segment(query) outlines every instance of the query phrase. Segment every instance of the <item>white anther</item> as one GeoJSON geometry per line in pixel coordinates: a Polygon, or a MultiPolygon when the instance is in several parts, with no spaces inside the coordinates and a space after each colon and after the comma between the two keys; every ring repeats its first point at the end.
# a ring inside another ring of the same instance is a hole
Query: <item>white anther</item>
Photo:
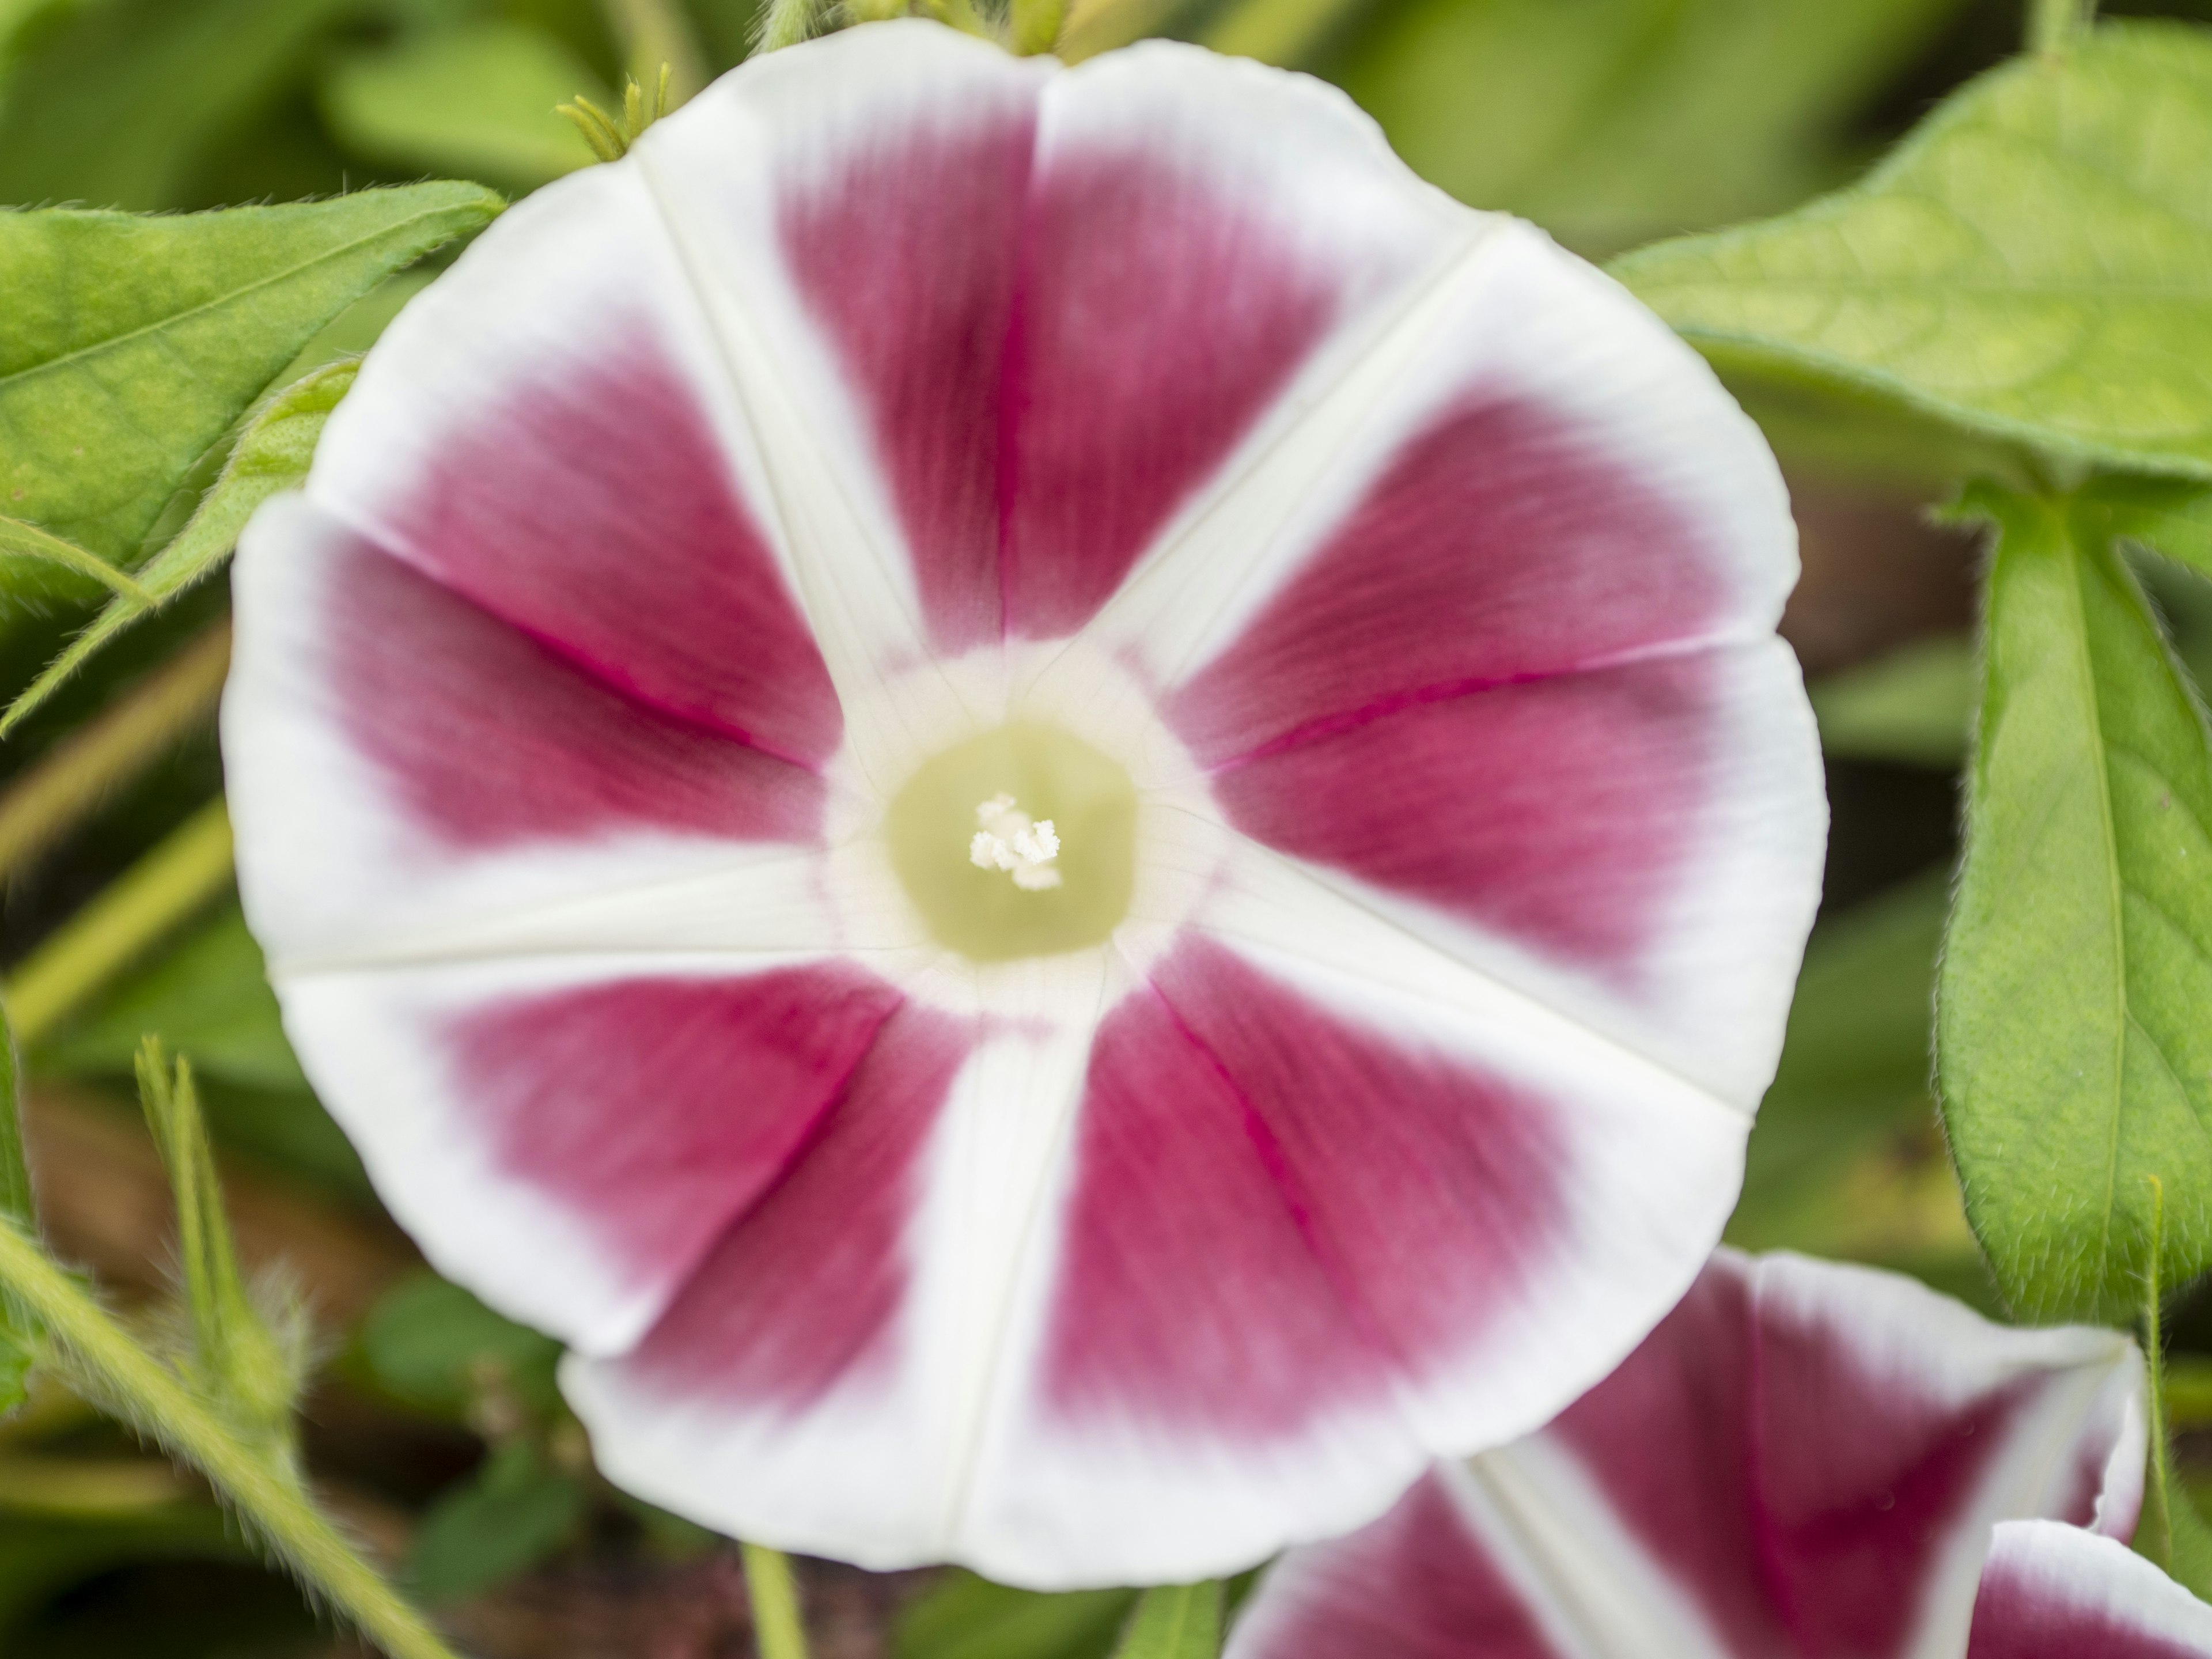
{"type": "Polygon", "coordinates": [[[979,828],[970,842],[969,858],[975,867],[1008,872],[1018,887],[1027,891],[1048,890],[1061,885],[1061,873],[1052,866],[1061,847],[1052,820],[1031,820],[1010,794],[1000,793],[977,805],[975,813],[979,828]]]}

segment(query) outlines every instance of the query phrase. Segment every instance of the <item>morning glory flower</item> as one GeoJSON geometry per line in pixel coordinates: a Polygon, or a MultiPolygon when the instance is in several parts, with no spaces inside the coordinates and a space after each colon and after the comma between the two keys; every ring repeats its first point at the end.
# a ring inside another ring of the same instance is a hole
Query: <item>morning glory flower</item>
{"type": "Polygon", "coordinates": [[[2009,1522],[2033,1520],[2123,1555],[2142,1503],[2146,1435],[2141,1355],[2123,1334],[2086,1328],[2008,1329],[1901,1275],[1780,1255],[1747,1258],[1723,1250],[1680,1304],[1619,1370],[1536,1435],[1468,1461],[1441,1463],[1382,1519],[1346,1538],[1292,1552],[1272,1571],[1232,1636],[1228,1659],[1572,1659],[1589,1654],[1662,1654],[1698,1659],[1995,1659],[2132,1651],[2088,1645],[2016,1648],[1997,1644],[1999,1615],[1976,1604],[1994,1528],[2002,1546],[1990,1571],[2019,1569],[2022,1595],[2054,1607],[2081,1581],[2038,1551],[2013,1553],[2009,1522]]]}
{"type": "Polygon", "coordinates": [[[1974,1610],[1966,1659],[2203,1659],[2212,1655],[2212,1607],[2112,1537],[2051,1521],[2014,1521],[1996,1526],[1974,1610]]]}
{"type": "Polygon", "coordinates": [[[1818,887],[1825,817],[1814,726],[1776,617],[1796,569],[1784,488],[1758,434],[1698,359],[1614,285],[1521,222],[1466,210],[1413,179],[1347,101],[1314,82],[1164,44],[1063,69],[916,21],[863,27],[745,66],[603,165],[517,204],[392,327],[327,430],[303,495],[271,503],[243,540],[224,738],[243,890],[301,1059],[395,1212],[442,1271],[570,1345],[564,1385],[614,1480],[738,1535],[880,1566],[951,1559],[1033,1585],[1190,1578],[1371,1518],[1431,1461],[1529,1431],[1615,1364],[1693,1280],[1730,1206],[1818,887]]]}

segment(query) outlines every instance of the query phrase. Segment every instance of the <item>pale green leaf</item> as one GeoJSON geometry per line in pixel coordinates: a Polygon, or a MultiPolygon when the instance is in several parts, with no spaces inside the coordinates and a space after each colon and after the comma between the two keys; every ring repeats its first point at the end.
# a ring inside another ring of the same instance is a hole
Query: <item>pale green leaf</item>
{"type": "Polygon", "coordinates": [[[466,1291],[426,1272],[404,1281],[380,1300],[363,1324],[360,1338],[362,1354],[379,1383],[396,1397],[427,1409],[459,1416],[487,1382],[508,1392],[521,1404],[541,1413],[556,1408],[559,1398],[554,1373],[562,1349],[554,1340],[495,1313],[466,1291]]]}
{"type": "Polygon", "coordinates": [[[1958,8],[1954,0],[1415,0],[1379,9],[1352,44],[1338,76],[1418,172],[1471,204],[1523,213],[1584,252],[1607,252],[1650,237],[1777,210],[1836,180],[1835,152],[1847,122],[1958,8]]]}
{"type": "Polygon", "coordinates": [[[1725,1231],[1727,1242],[1750,1251],[1785,1249],[1872,1262],[1915,1274],[1954,1295],[1996,1312],[1988,1272],[1963,1215],[1956,1182],[1941,1136],[1932,1078],[1936,963],[1948,897],[1947,869],[1932,870],[1816,927],[1793,999],[1781,1063],[1753,1127],[1741,1197],[1725,1231]]]}
{"type": "Polygon", "coordinates": [[[1970,1218],[2009,1300],[2035,1317],[2126,1317],[2137,1305],[2153,1235],[2153,1176],[2163,1183],[2167,1261],[2178,1283],[2212,1265],[2212,769],[2203,719],[2131,574],[2094,526],[2063,502],[1982,489],[1967,501],[2000,527],[1986,605],[1984,695],[1971,781],[1966,851],[1939,984],[1939,1075],[1944,1112],[1970,1218]]]}
{"type": "Polygon", "coordinates": [[[335,134],[358,152],[397,166],[477,179],[524,191],[593,162],[592,153],[575,127],[556,112],[556,106],[582,94],[606,99],[598,76],[567,47],[539,30],[511,22],[489,20],[407,37],[391,48],[343,57],[323,81],[319,101],[335,134]]]}
{"type": "MultiPolygon", "coordinates": [[[[392,270],[489,222],[500,198],[472,185],[435,184],[360,192],[332,201],[161,218],[70,210],[0,213],[0,289],[9,302],[0,316],[0,512],[35,522],[118,565],[136,566],[144,538],[183,477],[216,447],[312,335],[392,270]]],[[[61,571],[48,584],[56,596],[91,598],[100,591],[87,579],[61,571]]]]}
{"type": "Polygon", "coordinates": [[[534,1566],[568,1542],[579,1530],[587,1505],[586,1488],[575,1475],[549,1467],[528,1443],[516,1440],[496,1449],[473,1478],[441,1496],[423,1517],[415,1538],[410,1568],[410,1588],[422,1601],[434,1606],[480,1593],[534,1566]]]}
{"type": "Polygon", "coordinates": [[[278,1005],[267,983],[262,956],[234,900],[160,959],[120,983],[81,1018],[38,1045],[33,1056],[43,1071],[65,1075],[131,1072],[141,1040],[149,1033],[191,1054],[198,1072],[254,1088],[275,1091],[305,1089],[307,1084],[282,1029],[278,1005]]]}
{"type": "Polygon", "coordinates": [[[903,1613],[894,1636],[893,1659],[1107,1659],[1132,1607],[1135,1593],[1122,1589],[1094,1589],[1051,1594],[1010,1588],[957,1570],[949,1573],[903,1613]]]}
{"type": "Polygon", "coordinates": [[[191,185],[212,150],[274,100],[337,23],[392,9],[376,0],[100,0],[75,6],[26,46],[19,67],[0,84],[0,203],[27,204],[66,201],[137,210],[191,205],[191,185]]]}
{"type": "Polygon", "coordinates": [[[2079,494],[2079,512],[2094,515],[2104,533],[2136,542],[2208,577],[2212,577],[2212,491],[2196,483],[2112,476],[2094,480],[2079,494]]]}
{"type": "Polygon", "coordinates": [[[1978,431],[2061,454],[2151,471],[2212,477],[2212,194],[2205,189],[2205,157],[2212,155],[2212,33],[2179,24],[2106,25],[2060,55],[2021,59],[1981,78],[1954,96],[1865,181],[1776,220],[1648,248],[1616,262],[1613,273],[1700,347],[1864,386],[1978,431]]]}
{"type": "Polygon", "coordinates": [[[1966,751],[1975,694],[1975,670],[1971,648],[1962,638],[1942,636],[1914,642],[1882,657],[1808,686],[1825,752],[1832,757],[1876,759],[1944,768],[1958,765],[1966,751]]]}
{"type": "Polygon", "coordinates": [[[1224,1588],[1218,1580],[1185,1585],[1154,1587],[1145,1591],[1132,1614],[1115,1653],[1115,1659],[1215,1659],[1220,1651],[1224,1588]]]}
{"type": "Polygon", "coordinates": [[[357,374],[358,362],[346,360],[316,370],[270,399],[251,416],[213,484],[182,530],[138,572],[148,603],[122,594],[112,600],[0,717],[0,737],[4,737],[40,705],[114,635],[217,568],[226,560],[255,509],[270,495],[303,483],[324,424],[357,374]]]}
{"type": "Polygon", "coordinates": [[[1936,964],[1948,894],[1945,877],[1938,872],[1899,887],[1815,928],[1791,1003],[1783,1054],[1752,1131],[1743,1194],[1729,1225],[1729,1241],[1750,1249],[1825,1245],[1858,1218],[1831,1215],[1835,1184],[1870,1147],[1933,1125],[1936,1109],[1931,1085],[1936,964]]]}

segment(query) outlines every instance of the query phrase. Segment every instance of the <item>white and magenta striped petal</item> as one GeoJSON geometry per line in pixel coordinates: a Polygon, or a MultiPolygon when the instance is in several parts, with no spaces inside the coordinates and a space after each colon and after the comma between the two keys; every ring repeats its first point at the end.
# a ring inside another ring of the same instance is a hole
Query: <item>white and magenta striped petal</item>
{"type": "Polygon", "coordinates": [[[646,133],[626,159],[555,184],[514,210],[386,333],[328,430],[303,497],[271,503],[243,541],[224,733],[245,897],[303,1060],[398,1216],[445,1272],[572,1345],[563,1382],[615,1479],[741,1536],[885,1566],[954,1558],[1039,1586],[1191,1578],[1373,1518],[1432,1462],[1528,1435],[1620,1361],[1693,1281],[1729,1209],[1818,888],[1824,816],[1814,727],[1776,622],[1796,562],[1773,460],[1702,363],[1620,290],[1521,224],[1463,209],[1413,179],[1342,95],[1304,79],[1158,42],[1063,70],[917,21],[863,27],[750,64],[646,133]],[[1103,941],[1005,960],[948,946],[901,874],[890,825],[902,790],[935,761],[1013,727],[1053,728],[1126,783],[1134,824],[1126,909],[1103,941]]]}
{"type": "Polygon", "coordinates": [[[1982,1577],[1966,1659],[2201,1659],[2212,1654],[2212,1609],[2148,1561],[2109,1536],[2050,1521],[2015,1521],[1998,1525],[1982,1577]]]}
{"type": "Polygon", "coordinates": [[[2124,1536],[2136,1522],[2144,1448],[2140,1358],[2124,1336],[2083,1328],[2008,1331],[1899,1276],[1781,1255],[1747,1260],[1723,1252],[1680,1305],[1624,1365],[1537,1436],[1466,1462],[1438,1465],[1384,1518],[1344,1539],[1294,1552],[1273,1570],[1231,1641],[1231,1659],[1560,1659],[1660,1652],[1688,1659],[1959,1659],[1974,1618],[1978,1655],[1991,1592],[1982,1572],[1993,1526],[2029,1516],[2124,1536]]]}

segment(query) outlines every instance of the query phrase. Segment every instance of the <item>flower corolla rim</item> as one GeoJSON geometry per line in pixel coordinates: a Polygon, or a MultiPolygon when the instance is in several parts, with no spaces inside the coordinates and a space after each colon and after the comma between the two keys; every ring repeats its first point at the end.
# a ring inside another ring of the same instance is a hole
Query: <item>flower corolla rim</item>
{"type": "Polygon", "coordinates": [[[1440,1464],[1382,1518],[1346,1537],[1292,1551],[1268,1571],[1231,1634],[1226,1659],[1565,1659],[1588,1653],[1662,1652],[1710,1659],[2064,1659],[2089,1653],[2177,1659],[2182,1650],[2068,1640],[2097,1630],[2155,1626],[2154,1607],[2112,1621],[2106,1605],[2136,1580],[2112,1562],[2140,1561],[2124,1548],[2142,1510],[2146,1435],[2145,1366],[2131,1340],[2109,1329],[2004,1328],[1903,1274],[1779,1252],[1750,1258],[1723,1249],[1682,1304],[1617,1371],[1534,1436],[1470,1459],[1440,1464]]]}
{"type": "Polygon", "coordinates": [[[1773,630],[1797,568],[1785,490],[1764,442],[1699,359],[1613,283],[1522,222],[1466,209],[1415,179],[1342,95],[1305,78],[1156,42],[1063,69],[914,21],[859,27],[733,71],[634,147],[516,205],[392,325],[327,428],[304,493],[268,504],[242,538],[222,732],[243,895],[302,1062],[395,1213],[442,1272],[570,1345],[562,1382],[611,1476],[644,1496],[740,1536],[883,1567],[948,1559],[1036,1586],[1176,1580],[1229,1570],[1376,1515],[1431,1460],[1525,1434],[1613,1365],[1690,1285],[1730,1208],[1818,890],[1826,818],[1816,739],[1795,660],[1773,630]],[[916,858],[999,920],[981,946],[951,948],[884,827],[934,765],[954,768],[916,858]],[[972,867],[973,811],[1006,792],[1057,825],[1049,891],[972,867]],[[969,775],[996,742],[1038,785],[969,775]]]}

